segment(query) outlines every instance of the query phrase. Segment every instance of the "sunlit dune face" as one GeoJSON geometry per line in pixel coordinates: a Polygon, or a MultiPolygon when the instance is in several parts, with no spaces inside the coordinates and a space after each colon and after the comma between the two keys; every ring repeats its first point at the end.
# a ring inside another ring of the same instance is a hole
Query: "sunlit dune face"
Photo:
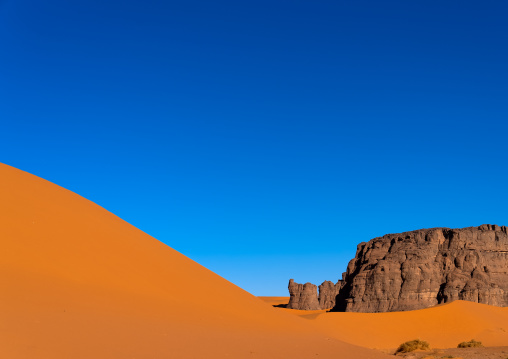
{"type": "Polygon", "coordinates": [[[344,343],[326,336],[307,321],[273,307],[239,288],[86,199],[44,180],[5,165],[0,165],[0,226],[2,246],[0,253],[0,335],[2,357],[11,359],[26,358],[88,358],[306,358],[345,358],[385,358],[383,354],[344,343]]]}

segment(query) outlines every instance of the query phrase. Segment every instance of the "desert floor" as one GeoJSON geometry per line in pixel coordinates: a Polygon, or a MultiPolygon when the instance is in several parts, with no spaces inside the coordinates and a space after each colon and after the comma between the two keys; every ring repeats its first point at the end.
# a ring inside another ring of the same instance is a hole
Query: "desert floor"
{"type": "Polygon", "coordinates": [[[508,308],[502,308],[464,301],[458,301],[422,310],[404,312],[382,313],[336,313],[325,310],[315,311],[307,311],[293,310],[284,308],[290,297],[258,297],[264,301],[272,305],[278,309],[310,321],[320,330],[332,336],[353,344],[375,349],[392,355],[400,343],[418,338],[427,341],[431,345],[432,351],[407,354],[397,356],[412,358],[447,358],[451,357],[469,359],[508,359],[508,308]],[[480,340],[486,347],[461,349],[457,348],[458,343],[471,339],[480,340]]]}
{"type": "Polygon", "coordinates": [[[393,356],[393,358],[418,359],[439,359],[444,358],[467,359],[504,359],[508,358],[508,347],[487,347],[483,348],[472,348],[460,349],[456,348],[444,349],[437,349],[426,352],[409,353],[404,355],[393,356]]]}

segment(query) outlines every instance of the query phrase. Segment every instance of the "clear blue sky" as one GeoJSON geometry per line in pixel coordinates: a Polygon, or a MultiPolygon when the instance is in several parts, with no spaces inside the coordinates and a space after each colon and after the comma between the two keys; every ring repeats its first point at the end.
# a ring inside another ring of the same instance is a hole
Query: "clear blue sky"
{"type": "Polygon", "coordinates": [[[491,223],[508,225],[507,151],[508,135],[508,2],[500,1],[134,1],[0,0],[0,161],[42,177],[83,195],[243,288],[257,295],[285,295],[288,279],[317,282],[339,279],[358,243],[383,234],[436,226],[459,227],[491,223]]]}

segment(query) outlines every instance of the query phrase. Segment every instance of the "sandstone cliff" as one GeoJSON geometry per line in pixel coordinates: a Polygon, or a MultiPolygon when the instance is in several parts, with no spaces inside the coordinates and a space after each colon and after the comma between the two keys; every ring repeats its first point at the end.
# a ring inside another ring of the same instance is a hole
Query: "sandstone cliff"
{"type": "Polygon", "coordinates": [[[419,309],[459,299],[499,306],[508,306],[508,239],[507,228],[494,225],[484,225],[459,229],[439,228],[425,229],[397,234],[389,234],[358,245],[355,258],[351,260],[343,277],[335,286],[336,292],[335,301],[330,297],[332,282],[326,282],[321,286],[326,294],[321,296],[319,302],[322,308],[335,302],[333,310],[340,311],[371,312],[401,311],[419,309]]]}

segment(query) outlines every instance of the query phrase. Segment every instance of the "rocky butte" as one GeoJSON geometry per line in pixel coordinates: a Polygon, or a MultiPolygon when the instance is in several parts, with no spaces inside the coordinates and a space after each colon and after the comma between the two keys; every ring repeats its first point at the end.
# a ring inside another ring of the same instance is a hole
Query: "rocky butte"
{"type": "Polygon", "coordinates": [[[288,308],[305,310],[328,309],[335,311],[360,312],[382,312],[416,310],[459,299],[497,306],[508,306],[508,235],[506,226],[484,225],[459,229],[441,228],[424,229],[396,234],[389,234],[359,244],[354,258],[349,263],[346,271],[336,284],[326,281],[319,286],[319,295],[316,286],[310,283],[299,284],[290,279],[289,287],[290,297],[288,308]]]}

